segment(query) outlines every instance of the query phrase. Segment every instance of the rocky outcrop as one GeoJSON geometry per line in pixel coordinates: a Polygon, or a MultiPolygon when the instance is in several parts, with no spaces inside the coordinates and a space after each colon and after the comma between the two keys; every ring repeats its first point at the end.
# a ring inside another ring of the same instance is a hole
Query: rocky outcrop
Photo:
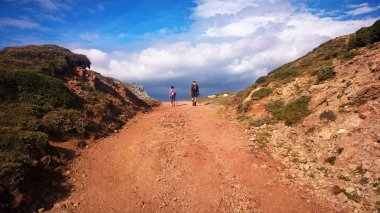
{"type": "Polygon", "coordinates": [[[348,100],[352,102],[352,103],[356,105],[360,105],[365,103],[371,100],[376,100],[380,98],[380,83],[375,83],[370,85],[364,86],[357,91],[352,94],[348,95],[348,100]]]}
{"type": "Polygon", "coordinates": [[[139,85],[135,83],[126,83],[113,78],[108,78],[109,80],[118,85],[126,87],[129,90],[139,98],[142,100],[146,99],[150,99],[151,97],[148,95],[143,86],[139,85]]]}
{"type": "Polygon", "coordinates": [[[145,99],[149,99],[150,97],[145,90],[144,87],[135,83],[125,83],[127,88],[132,92],[138,97],[143,100],[145,99]]]}

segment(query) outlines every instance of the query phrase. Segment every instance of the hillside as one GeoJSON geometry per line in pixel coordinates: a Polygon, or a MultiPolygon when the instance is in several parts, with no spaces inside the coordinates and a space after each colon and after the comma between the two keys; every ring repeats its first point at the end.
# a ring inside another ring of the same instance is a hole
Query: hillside
{"type": "Polygon", "coordinates": [[[62,190],[62,182],[63,178],[61,174],[64,164],[73,154],[70,150],[53,146],[51,142],[71,141],[80,148],[86,146],[86,141],[93,141],[106,136],[120,128],[139,111],[145,112],[151,109],[152,100],[142,100],[130,89],[130,85],[104,77],[98,73],[89,70],[91,63],[86,56],[75,54],[64,48],[53,45],[34,46],[10,47],[0,50],[0,177],[0,210],[8,210],[12,209],[25,210],[42,202],[53,202],[54,198],[47,196],[44,192],[49,194],[53,190],[58,189],[62,190]]]}
{"type": "Polygon", "coordinates": [[[290,63],[284,65],[264,76],[257,79],[256,83],[243,91],[236,93],[232,93],[228,96],[219,95],[215,98],[204,100],[203,103],[223,105],[223,111],[235,112],[234,116],[245,124],[246,130],[251,136],[252,148],[263,150],[289,169],[291,180],[283,180],[290,182],[297,182],[302,187],[314,193],[320,198],[334,202],[337,208],[343,210],[363,212],[375,212],[380,210],[380,75],[380,19],[373,26],[361,29],[355,34],[339,37],[321,45],[306,55],[290,63]]]}

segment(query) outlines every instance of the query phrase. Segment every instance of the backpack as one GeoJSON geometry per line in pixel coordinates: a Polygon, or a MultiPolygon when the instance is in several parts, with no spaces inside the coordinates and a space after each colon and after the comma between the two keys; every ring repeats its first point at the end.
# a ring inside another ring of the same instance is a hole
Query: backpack
{"type": "Polygon", "coordinates": [[[198,92],[199,90],[198,84],[192,84],[191,90],[194,92],[198,92]]]}
{"type": "Polygon", "coordinates": [[[171,89],[170,92],[170,97],[174,96],[175,94],[176,96],[176,91],[173,89],[171,89]]]}

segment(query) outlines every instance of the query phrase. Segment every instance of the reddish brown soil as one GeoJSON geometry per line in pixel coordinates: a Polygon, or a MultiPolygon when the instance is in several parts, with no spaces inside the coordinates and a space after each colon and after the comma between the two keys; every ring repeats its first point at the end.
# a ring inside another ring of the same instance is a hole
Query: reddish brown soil
{"type": "Polygon", "coordinates": [[[118,133],[93,145],[74,161],[71,167],[69,177],[74,186],[71,196],[55,205],[55,210],[81,212],[331,212],[329,205],[321,202],[306,192],[283,184],[279,180],[287,178],[287,174],[280,164],[276,163],[266,154],[260,151],[253,151],[249,146],[249,138],[239,124],[220,118],[210,107],[203,105],[192,107],[190,102],[181,102],[174,108],[167,103],[148,114],[141,114],[134,118],[127,126],[118,133]]]}

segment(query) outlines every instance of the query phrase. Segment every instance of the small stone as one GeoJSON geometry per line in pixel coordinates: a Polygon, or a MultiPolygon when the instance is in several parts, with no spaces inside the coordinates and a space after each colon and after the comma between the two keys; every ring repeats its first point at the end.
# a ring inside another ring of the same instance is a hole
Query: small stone
{"type": "Polygon", "coordinates": [[[269,166],[266,165],[262,165],[259,167],[265,169],[269,166]]]}
{"type": "Polygon", "coordinates": [[[346,132],[346,129],[339,129],[337,132],[337,134],[342,134],[346,132]]]}
{"type": "Polygon", "coordinates": [[[365,114],[361,113],[359,113],[359,117],[362,119],[366,119],[367,116],[365,114]]]}
{"type": "Polygon", "coordinates": [[[253,141],[256,139],[253,137],[252,137],[248,140],[253,141]]]}
{"type": "Polygon", "coordinates": [[[349,187],[344,190],[348,193],[352,193],[356,190],[352,187],[349,187]]]}
{"type": "Polygon", "coordinates": [[[329,140],[331,138],[332,134],[329,130],[322,130],[324,131],[320,132],[319,136],[325,140],[329,140]]]}
{"type": "Polygon", "coordinates": [[[84,174],[80,177],[85,178],[87,176],[84,174]]]}
{"type": "Polygon", "coordinates": [[[63,173],[65,176],[70,175],[71,172],[68,170],[63,173]]]}
{"type": "Polygon", "coordinates": [[[38,211],[40,213],[40,212],[44,212],[46,210],[43,208],[39,208],[38,211]]]}
{"type": "Polygon", "coordinates": [[[77,202],[73,203],[74,208],[75,207],[78,207],[80,203],[78,202],[77,202]]]}

